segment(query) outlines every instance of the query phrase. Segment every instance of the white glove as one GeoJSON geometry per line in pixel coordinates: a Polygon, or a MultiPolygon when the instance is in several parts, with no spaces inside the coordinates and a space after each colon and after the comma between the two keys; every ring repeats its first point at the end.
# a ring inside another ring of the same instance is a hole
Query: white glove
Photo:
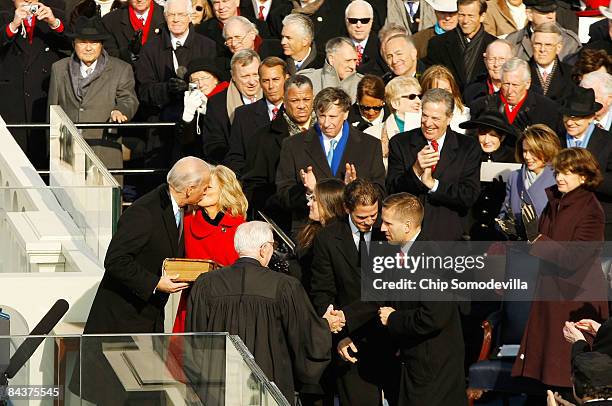
{"type": "Polygon", "coordinates": [[[184,91],[184,109],[182,117],[183,121],[188,122],[192,121],[195,115],[196,111],[202,103],[202,96],[204,96],[200,90],[194,90],[190,91],[184,91]]]}
{"type": "Polygon", "coordinates": [[[201,105],[197,108],[197,112],[202,115],[206,114],[207,110],[207,103],[208,99],[206,95],[202,94],[201,99],[201,105]]]}

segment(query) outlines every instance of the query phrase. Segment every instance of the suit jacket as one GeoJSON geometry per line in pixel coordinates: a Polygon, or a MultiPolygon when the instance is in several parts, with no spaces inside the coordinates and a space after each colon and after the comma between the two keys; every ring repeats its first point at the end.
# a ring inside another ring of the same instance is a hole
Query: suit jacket
{"type": "Polygon", "coordinates": [[[387,181],[387,189],[389,193],[408,192],[420,198],[424,204],[425,214],[423,222],[423,232],[434,241],[452,241],[461,239],[467,225],[467,215],[471,206],[475,203],[480,193],[480,147],[474,139],[447,129],[446,136],[434,176],[439,182],[437,190],[432,192],[421,182],[412,169],[418,153],[427,143],[420,128],[411,131],[398,134],[390,140],[387,181]]]}
{"type": "MultiPolygon", "coordinates": [[[[559,105],[555,102],[546,97],[529,90],[526,98],[512,125],[522,132],[527,126],[540,123],[548,125],[552,129],[558,134],[564,133],[564,129],[562,121],[562,117],[559,111],[559,105]]],[[[505,117],[505,109],[500,97],[499,93],[494,94],[482,97],[474,101],[469,107],[473,117],[478,117],[484,110],[491,110],[499,112],[505,117]]],[[[514,140],[506,139],[506,144],[511,146],[514,140]]]]}
{"type": "MultiPolygon", "coordinates": [[[[318,46],[317,50],[321,55],[325,55],[325,45],[329,39],[343,35],[345,28],[345,9],[351,0],[323,0],[321,5],[312,15],[305,14],[310,18],[314,25],[314,41],[318,46]]],[[[273,38],[280,38],[282,30],[282,19],[293,11],[294,7],[294,2],[286,2],[276,9],[271,11],[267,21],[270,29],[270,33],[273,38]]]]}
{"type": "Polygon", "coordinates": [[[492,35],[497,37],[511,33],[523,27],[524,24],[517,26],[512,16],[509,8],[505,0],[487,0],[488,5],[483,24],[486,31],[492,35]]]}
{"type": "Polygon", "coordinates": [[[589,43],[593,43],[598,41],[605,40],[610,38],[609,31],[608,27],[609,25],[608,19],[604,18],[590,25],[589,30],[589,43]]]}
{"type": "Polygon", "coordinates": [[[451,70],[461,90],[474,78],[479,74],[486,71],[484,60],[480,55],[484,53],[488,45],[497,38],[484,31],[484,37],[481,44],[480,49],[476,51],[478,56],[476,65],[475,65],[472,78],[468,78],[465,70],[464,57],[460,40],[459,35],[463,35],[459,27],[441,35],[432,37],[429,42],[427,56],[424,63],[430,66],[436,64],[440,64],[445,66],[451,70]]]}
{"type": "Polygon", "coordinates": [[[364,49],[361,62],[357,68],[357,72],[364,75],[367,74],[371,74],[381,76],[387,71],[387,66],[380,54],[380,44],[378,38],[371,33],[364,49]]]}
{"type": "MultiPolygon", "coordinates": [[[[514,56],[518,57],[528,62],[533,55],[530,31],[530,26],[528,25],[522,29],[509,34],[505,39],[513,45],[514,51],[514,56]]],[[[561,51],[558,56],[562,61],[566,57],[575,53],[581,49],[581,42],[577,35],[577,34],[562,27],[559,27],[562,33],[563,41],[562,39],[563,46],[561,51]]]]}
{"type": "MultiPolygon", "coordinates": [[[[597,127],[595,127],[587,145],[586,149],[590,151],[596,159],[599,165],[603,177],[603,181],[596,191],[596,195],[604,209],[606,225],[612,223],[612,141],[608,132],[597,127]]],[[[565,136],[566,132],[561,134],[560,139],[562,148],[567,148],[567,140],[565,136]]],[[[606,239],[612,239],[612,236],[606,234],[606,239]]],[[[606,226],[606,231],[608,234],[610,226],[606,226]]]]}
{"type": "MultiPolygon", "coordinates": [[[[292,211],[293,223],[294,228],[301,224],[307,213],[305,190],[300,175],[300,170],[312,166],[317,179],[329,178],[333,177],[317,132],[314,128],[302,133],[284,140],[281,148],[279,164],[276,175],[277,192],[281,203],[284,208],[292,211]]],[[[349,127],[349,136],[336,177],[343,180],[345,173],[344,163],[351,163],[355,165],[358,176],[369,180],[379,185],[384,192],[384,183],[385,171],[382,159],[382,148],[379,140],[349,127]]]]}
{"type": "MultiPolygon", "coordinates": [[[[203,156],[206,161],[213,164],[218,164],[222,163],[229,149],[229,141],[231,125],[227,110],[227,104],[228,88],[208,99],[206,116],[200,117],[199,124],[201,128],[201,133],[203,148],[203,156]]],[[[190,124],[190,129],[185,131],[196,132],[195,128],[196,120],[194,119],[190,124]]]]}
{"type": "Polygon", "coordinates": [[[249,105],[245,105],[238,107],[235,111],[234,121],[231,126],[231,130],[229,138],[229,150],[224,160],[224,164],[234,171],[239,178],[242,175],[246,165],[247,147],[249,141],[259,129],[270,124],[270,118],[268,112],[267,102],[264,97],[256,102],[249,105]]]}
{"type": "MultiPolygon", "coordinates": [[[[105,41],[104,46],[107,51],[111,56],[118,57],[127,62],[132,63],[130,52],[128,46],[134,36],[135,32],[130,22],[129,15],[129,9],[127,6],[112,11],[104,16],[102,20],[105,27],[110,34],[109,39],[105,41]]],[[[147,42],[153,38],[159,36],[163,32],[165,24],[164,12],[163,7],[155,3],[152,16],[148,35],[147,42]]]]}
{"type": "MultiPolygon", "coordinates": [[[[140,57],[135,64],[135,74],[138,85],[139,100],[152,110],[152,114],[162,112],[162,118],[176,121],[182,112],[183,100],[183,93],[177,94],[171,94],[168,90],[168,80],[177,76],[173,64],[173,50],[169,32],[165,29],[160,36],[151,38],[143,47],[140,53],[140,57]]],[[[176,54],[179,66],[187,66],[192,59],[205,56],[213,59],[216,55],[214,43],[209,39],[195,32],[190,27],[190,32],[184,44],[176,54]]]]}
{"type": "Polygon", "coordinates": [[[161,276],[162,263],[165,258],[174,257],[183,257],[184,247],[183,241],[179,241],[179,231],[176,225],[168,185],[163,184],[134,202],[120,217],[117,230],[110,243],[105,260],[105,272],[94,299],[84,331],[87,334],[110,333],[163,333],[164,308],[168,298],[167,294],[155,290],[161,276]]]}
{"type": "Polygon", "coordinates": [[[489,88],[487,81],[490,79],[488,73],[480,73],[471,83],[467,85],[463,92],[463,100],[466,105],[470,106],[476,100],[487,95],[491,94],[489,88]]]}
{"type": "Polygon", "coordinates": [[[315,41],[311,45],[311,52],[302,63],[299,70],[296,70],[295,60],[291,57],[285,57],[285,61],[287,64],[288,72],[292,75],[307,69],[318,69],[322,67],[325,62],[325,53],[317,50],[315,41]]]}
{"type": "Polygon", "coordinates": [[[550,83],[546,94],[544,94],[543,86],[537,65],[532,57],[529,62],[532,80],[530,91],[547,97],[555,102],[560,103],[570,94],[572,89],[575,85],[572,76],[572,66],[564,63],[558,60],[556,62],[556,66],[551,73],[550,83]]]}
{"type": "Polygon", "coordinates": [[[308,77],[312,81],[313,87],[313,93],[315,96],[323,89],[329,87],[338,87],[342,89],[350,96],[353,103],[356,101],[357,86],[363,75],[357,72],[355,72],[343,80],[340,80],[336,71],[329,63],[325,62],[323,68],[317,69],[311,69],[301,70],[300,74],[308,77]]]}

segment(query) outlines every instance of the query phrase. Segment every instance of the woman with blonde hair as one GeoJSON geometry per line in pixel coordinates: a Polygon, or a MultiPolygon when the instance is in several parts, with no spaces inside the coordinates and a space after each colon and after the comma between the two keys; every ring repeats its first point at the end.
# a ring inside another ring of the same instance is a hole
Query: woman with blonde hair
{"type": "Polygon", "coordinates": [[[419,82],[414,78],[408,78],[399,76],[393,79],[385,86],[385,101],[391,112],[389,116],[383,123],[367,128],[364,132],[380,139],[382,144],[383,156],[383,161],[386,169],[388,162],[388,155],[389,151],[388,146],[389,140],[398,133],[411,130],[420,127],[421,103],[422,91],[419,82]]]}
{"type": "Polygon", "coordinates": [[[465,130],[458,125],[469,120],[470,120],[470,109],[463,103],[461,93],[454,77],[450,70],[444,66],[440,65],[433,65],[425,71],[421,77],[421,85],[423,93],[424,93],[433,88],[440,88],[445,90],[452,94],[455,102],[455,109],[450,124],[451,129],[456,132],[465,133],[465,130]]]}
{"type": "Polygon", "coordinates": [[[193,12],[191,16],[191,21],[194,26],[197,26],[204,21],[211,19],[213,16],[213,12],[208,0],[192,0],[193,12]]]}
{"type": "MultiPolygon", "coordinates": [[[[234,237],[237,227],[245,221],[248,203],[234,172],[225,166],[219,165],[212,168],[209,185],[197,207],[184,215],[183,228],[183,234],[185,245],[185,257],[192,259],[205,259],[212,260],[223,266],[231,265],[239,257],[234,248],[234,237]]],[[[175,321],[173,332],[184,332],[184,325],[186,313],[186,300],[190,291],[185,289],[182,293],[178,311],[175,321]]]]}

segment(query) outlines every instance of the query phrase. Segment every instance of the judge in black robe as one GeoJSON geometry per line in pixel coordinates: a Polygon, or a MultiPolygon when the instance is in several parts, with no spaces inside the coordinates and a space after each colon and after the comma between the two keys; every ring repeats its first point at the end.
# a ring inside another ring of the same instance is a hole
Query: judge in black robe
{"type": "MultiPolygon", "coordinates": [[[[327,322],[316,314],[299,280],[290,276],[272,271],[266,267],[272,254],[272,231],[266,223],[252,222],[239,226],[234,241],[248,241],[249,247],[236,246],[240,258],[231,266],[201,275],[194,284],[188,302],[185,332],[219,332],[226,331],[233,335],[239,335],[268,379],[274,382],[291,404],[295,404],[296,385],[305,384],[317,384],[331,357],[331,333],[327,322]],[[266,240],[256,241],[261,234],[265,237],[266,232],[252,232],[257,227],[265,227],[269,233],[266,240]]],[[[188,377],[205,404],[223,404],[223,397],[216,398],[214,389],[210,387],[211,377],[225,377],[222,359],[213,361],[214,351],[207,351],[217,346],[207,346],[205,342],[194,340],[195,345],[186,346],[185,369],[188,377]]]]}

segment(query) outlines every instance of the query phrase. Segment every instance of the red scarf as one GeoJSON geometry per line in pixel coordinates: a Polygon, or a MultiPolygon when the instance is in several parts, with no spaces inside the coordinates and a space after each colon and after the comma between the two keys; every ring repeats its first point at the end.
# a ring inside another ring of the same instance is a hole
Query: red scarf
{"type": "Polygon", "coordinates": [[[486,82],[488,89],[488,94],[494,94],[495,92],[495,90],[491,80],[488,78],[486,82]]]}
{"type": "Polygon", "coordinates": [[[512,124],[527,97],[528,93],[516,104],[512,111],[510,111],[508,102],[507,101],[501,92],[500,91],[500,96],[502,101],[504,105],[504,110],[509,123],[512,124]]]}
{"type": "Polygon", "coordinates": [[[143,30],[142,41],[143,46],[146,43],[151,24],[154,7],[154,1],[152,0],[150,4],[149,10],[144,25],[141,21],[137,16],[132,6],[128,6],[128,9],[130,22],[134,31],[143,30]]]}
{"type": "Polygon", "coordinates": [[[33,35],[36,22],[37,19],[36,16],[32,16],[30,24],[27,19],[26,17],[23,21],[26,31],[28,40],[31,45],[33,41],[33,35]]]}
{"type": "Polygon", "coordinates": [[[208,94],[206,95],[208,99],[209,98],[219,93],[228,88],[229,84],[229,82],[225,81],[222,82],[218,83],[214,89],[208,94]]]}
{"type": "Polygon", "coordinates": [[[254,43],[254,48],[255,52],[259,52],[259,50],[262,44],[263,44],[263,40],[258,34],[255,38],[254,43]]]}

